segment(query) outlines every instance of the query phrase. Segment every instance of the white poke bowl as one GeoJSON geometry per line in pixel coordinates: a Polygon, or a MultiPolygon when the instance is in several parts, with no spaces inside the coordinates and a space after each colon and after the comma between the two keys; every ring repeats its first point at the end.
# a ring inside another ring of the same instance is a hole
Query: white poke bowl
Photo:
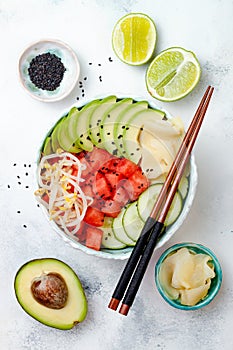
{"type": "MultiPolygon", "coordinates": [[[[128,259],[134,247],[126,247],[122,249],[112,249],[102,248],[98,251],[87,247],[79,242],[75,236],[66,234],[54,221],[49,219],[48,213],[44,206],[40,204],[40,206],[51,226],[62,238],[64,242],[70,245],[74,248],[82,251],[87,254],[103,258],[110,259],[114,259],[123,260],[128,259]]],[[[195,161],[194,155],[191,155],[190,159],[189,174],[189,185],[187,194],[180,214],[176,221],[166,229],[165,233],[163,233],[156,246],[155,249],[157,249],[164,245],[176,232],[181,226],[185,220],[189,212],[193,202],[195,195],[197,186],[198,178],[197,169],[195,161]]],[[[102,99],[106,97],[101,95],[94,98],[90,100],[86,100],[81,103],[77,103],[69,108],[62,113],[57,122],[49,131],[46,135],[41,145],[37,159],[37,165],[41,157],[41,153],[45,140],[51,133],[55,126],[62,118],[68,114],[69,110],[73,107],[81,108],[91,101],[98,99],[102,99]]],[[[152,100],[146,99],[149,107],[154,109],[158,109],[166,113],[166,117],[171,118],[172,116],[166,111],[162,108],[157,106],[152,100]]],[[[132,98],[135,101],[145,101],[145,99],[136,96],[127,96],[119,94],[113,94],[117,96],[117,99],[122,99],[128,97],[132,98]]]]}

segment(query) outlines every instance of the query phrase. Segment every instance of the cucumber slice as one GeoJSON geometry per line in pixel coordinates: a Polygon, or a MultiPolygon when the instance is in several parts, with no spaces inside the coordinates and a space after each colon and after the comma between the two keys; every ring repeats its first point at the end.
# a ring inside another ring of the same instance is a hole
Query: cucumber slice
{"type": "MultiPolygon", "coordinates": [[[[149,216],[156,200],[162,187],[162,184],[156,184],[151,186],[148,189],[142,193],[138,199],[138,207],[137,207],[140,218],[145,222],[149,216]]],[[[178,190],[174,198],[166,219],[164,225],[168,226],[174,223],[180,214],[182,210],[183,203],[182,198],[178,190]]]]}
{"type": "Polygon", "coordinates": [[[189,186],[189,182],[187,177],[183,176],[180,182],[178,189],[183,199],[185,199],[187,195],[189,186]]]}
{"type": "Polygon", "coordinates": [[[115,218],[112,223],[112,227],[114,234],[117,239],[118,240],[125,244],[129,246],[133,246],[135,245],[135,241],[128,237],[125,230],[123,226],[123,222],[122,220],[125,213],[126,209],[123,209],[118,216],[118,217],[115,218]]]}
{"type": "Polygon", "coordinates": [[[112,249],[121,249],[126,247],[127,246],[116,238],[112,229],[112,223],[113,219],[109,218],[105,218],[105,220],[104,224],[101,228],[103,232],[102,242],[102,246],[105,248],[112,249]]]}
{"type": "Polygon", "coordinates": [[[126,208],[126,209],[123,216],[123,226],[126,233],[132,240],[137,241],[137,240],[139,237],[142,229],[144,225],[144,223],[141,219],[138,214],[138,208],[137,210],[138,202],[136,201],[132,203],[126,208]]]}

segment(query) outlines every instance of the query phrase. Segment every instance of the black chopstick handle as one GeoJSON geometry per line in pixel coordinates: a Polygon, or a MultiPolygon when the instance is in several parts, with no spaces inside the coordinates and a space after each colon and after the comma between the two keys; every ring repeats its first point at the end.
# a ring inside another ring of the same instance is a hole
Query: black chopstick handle
{"type": "Polygon", "coordinates": [[[120,301],[122,299],[129,282],[132,276],[132,274],[141,255],[148,239],[150,237],[151,231],[154,226],[156,222],[156,220],[150,217],[149,216],[143,228],[135,246],[132,252],[124,269],[117,285],[114,292],[113,293],[112,298],[116,299],[120,301]]]}
{"type": "Polygon", "coordinates": [[[122,306],[126,304],[129,308],[131,306],[134,300],[142,280],[152,255],[158,239],[164,227],[164,224],[158,221],[156,221],[152,230],[149,241],[148,242],[141,257],[136,269],[129,286],[122,303],[122,306]]]}

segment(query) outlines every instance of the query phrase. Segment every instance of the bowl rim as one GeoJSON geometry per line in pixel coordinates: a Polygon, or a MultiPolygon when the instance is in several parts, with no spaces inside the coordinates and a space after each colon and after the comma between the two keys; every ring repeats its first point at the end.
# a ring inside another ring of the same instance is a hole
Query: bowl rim
{"type": "Polygon", "coordinates": [[[80,75],[80,64],[77,56],[74,50],[65,42],[59,39],[54,39],[50,38],[42,39],[44,38],[31,42],[22,50],[18,60],[18,75],[21,85],[26,92],[32,97],[37,100],[44,102],[56,102],[61,100],[68,96],[72,91],[76,85],[80,75]],[[62,95],[58,96],[55,95],[48,98],[39,96],[30,91],[24,82],[22,73],[21,69],[23,61],[24,55],[31,49],[35,46],[39,44],[43,44],[44,43],[50,43],[56,45],[58,45],[67,51],[72,58],[75,64],[77,71],[77,73],[74,78],[71,85],[69,87],[62,95]]]}
{"type": "Polygon", "coordinates": [[[167,303],[173,307],[181,310],[190,311],[196,310],[201,308],[209,304],[215,297],[218,293],[221,287],[222,281],[222,269],[218,259],[213,251],[207,247],[203,245],[198,243],[188,242],[184,242],[182,243],[178,243],[171,246],[164,251],[159,258],[155,266],[155,283],[158,290],[160,294],[167,303]],[[178,303],[174,300],[170,299],[166,294],[159,280],[159,274],[161,265],[165,259],[168,255],[183,247],[186,247],[192,249],[197,249],[204,253],[209,255],[212,259],[217,271],[216,273],[217,283],[215,287],[212,291],[211,294],[206,297],[193,306],[183,305],[178,303]]]}
{"type": "MultiPolygon", "coordinates": [[[[111,250],[107,249],[96,251],[81,244],[72,237],[66,234],[58,227],[54,221],[49,220],[47,210],[39,203],[40,206],[51,226],[62,238],[65,242],[73,247],[82,251],[87,254],[107,259],[122,260],[128,259],[134,247],[126,247],[122,249],[111,250]]],[[[37,170],[37,166],[40,159],[43,144],[47,136],[49,136],[55,126],[63,117],[67,115],[70,109],[74,107],[80,108],[92,101],[98,99],[102,99],[113,95],[120,99],[127,98],[131,98],[136,101],[147,101],[150,108],[158,109],[165,112],[169,119],[173,117],[167,110],[162,107],[157,105],[151,98],[149,98],[128,93],[123,93],[117,92],[115,93],[108,93],[96,95],[92,98],[86,98],[71,105],[71,106],[64,109],[57,120],[49,129],[49,130],[43,138],[40,145],[36,159],[36,172],[37,170]]],[[[181,213],[176,221],[171,226],[163,237],[158,243],[155,248],[154,251],[158,249],[169,240],[182,225],[188,214],[193,203],[196,192],[198,180],[197,166],[196,165],[194,154],[191,154],[190,161],[190,187],[181,213]]],[[[35,183],[38,187],[37,175],[36,175],[35,183]]]]}

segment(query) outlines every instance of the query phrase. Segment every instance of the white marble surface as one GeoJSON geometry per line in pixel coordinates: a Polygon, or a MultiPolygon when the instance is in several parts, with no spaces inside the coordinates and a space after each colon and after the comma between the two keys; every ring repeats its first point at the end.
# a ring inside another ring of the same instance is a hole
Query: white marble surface
{"type": "Polygon", "coordinates": [[[138,0],[119,1],[115,0],[0,0],[0,29],[1,45],[0,72],[1,124],[0,130],[1,164],[0,192],[1,196],[0,222],[1,226],[0,265],[0,349],[5,350],[31,350],[90,349],[113,350],[129,348],[135,349],[192,350],[198,348],[204,350],[233,349],[232,325],[233,321],[233,261],[232,257],[233,237],[233,217],[232,213],[233,191],[233,164],[232,160],[233,138],[233,69],[232,65],[233,43],[232,39],[233,25],[232,19],[233,9],[233,0],[160,1],[138,0]],[[144,12],[151,16],[157,24],[158,36],[157,53],[163,49],[177,45],[194,51],[199,58],[203,71],[201,81],[193,93],[180,101],[168,104],[157,103],[171,112],[181,116],[187,125],[190,120],[203,92],[208,84],[215,85],[215,93],[195,149],[195,153],[199,172],[199,181],[195,202],[187,219],[182,227],[172,239],[154,254],[134,305],[127,318],[107,309],[109,299],[125,263],[121,261],[109,261],[89,256],[65,244],[50,227],[33,199],[35,160],[41,139],[58,118],[63,110],[76,102],[76,97],[83,99],[79,84],[72,94],[62,102],[45,104],[32,99],[21,88],[17,75],[17,62],[20,54],[27,44],[40,38],[57,38],[71,45],[80,59],[81,69],[80,79],[84,83],[85,98],[92,98],[96,95],[120,92],[124,94],[134,94],[149,98],[144,81],[146,67],[130,67],[120,62],[114,55],[111,45],[111,31],[118,18],[130,11],[144,12]],[[70,331],[61,331],[44,326],[28,316],[16,302],[13,285],[14,276],[18,268],[28,260],[41,257],[56,257],[65,261],[77,272],[84,285],[89,305],[87,320],[70,331]],[[204,244],[211,248],[219,258],[223,271],[223,283],[220,293],[210,305],[200,311],[184,312],[172,308],[163,301],[154,286],[154,265],[165,248],[176,242],[191,241],[204,244]],[[114,60],[109,62],[109,56],[114,60]]]}

